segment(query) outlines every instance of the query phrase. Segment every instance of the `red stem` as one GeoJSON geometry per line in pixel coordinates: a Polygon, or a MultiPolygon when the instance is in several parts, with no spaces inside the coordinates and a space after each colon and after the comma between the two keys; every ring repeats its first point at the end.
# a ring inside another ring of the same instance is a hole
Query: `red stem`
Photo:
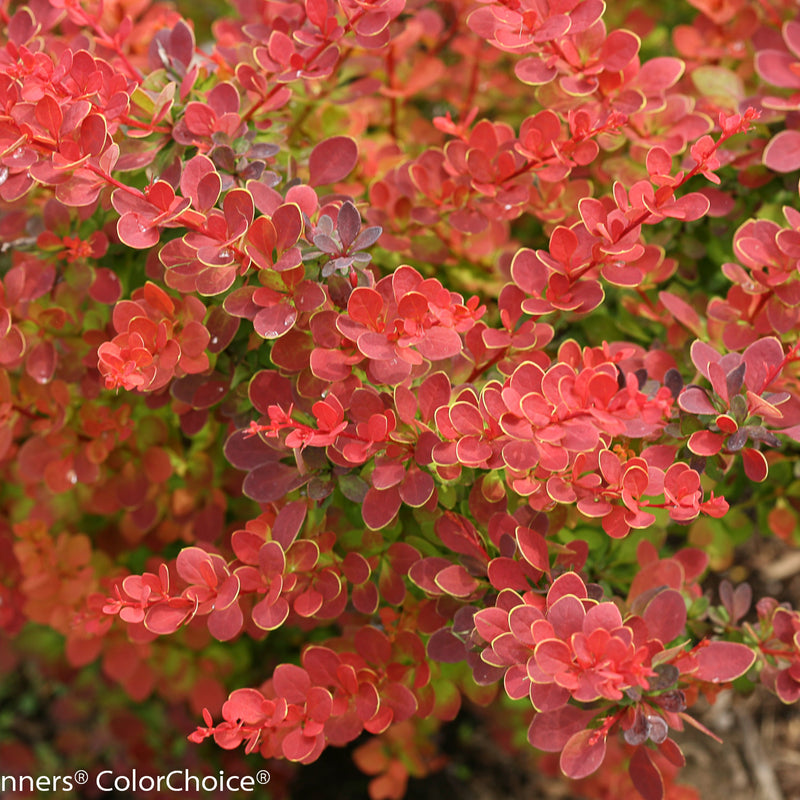
{"type": "Polygon", "coordinates": [[[465,119],[474,105],[474,98],[478,88],[480,73],[481,55],[483,47],[483,41],[479,39],[475,43],[475,48],[467,93],[462,104],[459,119],[465,119]]]}
{"type": "Polygon", "coordinates": [[[170,128],[154,126],[132,118],[127,115],[122,115],[119,119],[123,124],[142,130],[146,130],[155,133],[161,133],[168,134],[172,133],[170,128]]]}
{"type": "MultiPolygon", "coordinates": [[[[390,136],[396,141],[397,139],[397,99],[393,91],[392,91],[389,98],[390,108],[389,131],[390,136]]],[[[395,85],[395,68],[394,47],[390,46],[386,58],[386,65],[388,85],[389,89],[394,91],[395,85]]]]}
{"type": "MultiPolygon", "coordinates": [[[[282,88],[285,84],[276,84],[273,88],[253,104],[247,112],[242,117],[243,122],[248,123],[257,111],[282,88]]],[[[330,40],[323,40],[305,61],[305,67],[307,68],[313,64],[330,44],[330,40]]],[[[345,32],[352,29],[353,24],[359,20],[367,11],[360,7],[351,20],[350,18],[344,28],[345,32]]]]}
{"type": "Polygon", "coordinates": [[[470,374],[465,383],[471,383],[488,370],[495,365],[506,355],[509,348],[508,347],[504,347],[488,361],[482,365],[476,365],[470,374]]]}
{"type": "Polygon", "coordinates": [[[71,11],[77,16],[82,17],[83,21],[91,28],[102,44],[112,50],[120,59],[131,77],[139,84],[143,83],[144,77],[134,65],[130,61],[114,37],[111,36],[100,26],[99,21],[90,16],[83,8],[76,4],[71,7],[71,11]]]}
{"type": "Polygon", "coordinates": [[[759,392],[760,393],[764,391],[776,378],[781,373],[783,369],[793,358],[800,346],[800,341],[798,341],[785,356],[781,362],[769,372],[759,392]]]}
{"type": "Polygon", "coordinates": [[[793,651],[787,649],[785,650],[778,650],[771,648],[767,648],[759,645],[759,650],[762,654],[785,660],[791,660],[793,657],[793,651]]]}

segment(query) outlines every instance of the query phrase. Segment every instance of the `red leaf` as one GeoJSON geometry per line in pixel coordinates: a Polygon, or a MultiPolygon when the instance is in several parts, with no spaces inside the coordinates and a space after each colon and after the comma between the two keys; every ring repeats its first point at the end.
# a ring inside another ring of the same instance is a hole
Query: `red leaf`
{"type": "Polygon", "coordinates": [[[59,134],[63,120],[63,113],[60,105],[54,98],[46,94],[35,103],[35,113],[36,119],[39,123],[54,139],[58,139],[59,134]]]}
{"type": "Polygon", "coordinates": [[[586,614],[584,606],[578,598],[573,595],[566,595],[550,606],[549,601],[548,620],[553,627],[556,636],[567,641],[572,634],[582,630],[586,614]]]}
{"type": "Polygon", "coordinates": [[[638,36],[626,30],[614,30],[608,36],[601,49],[599,58],[604,68],[611,72],[620,72],[628,65],[638,52],[640,42],[638,36]]]}
{"type": "Polygon", "coordinates": [[[99,114],[91,114],[81,123],[80,130],[80,145],[83,153],[95,156],[99,155],[105,147],[107,136],[107,124],[105,119],[99,114]]]}
{"type": "Polygon", "coordinates": [[[377,690],[374,685],[366,683],[362,684],[355,689],[356,683],[355,672],[352,678],[354,686],[352,693],[356,695],[356,707],[358,715],[361,720],[366,720],[372,718],[377,712],[379,706],[380,700],[377,690]]]}
{"type": "Polygon", "coordinates": [[[237,238],[245,233],[253,221],[255,208],[253,197],[246,189],[234,188],[227,192],[223,201],[223,210],[228,229],[228,233],[231,238],[237,238]]]}
{"type": "Polygon", "coordinates": [[[168,55],[174,58],[186,67],[188,67],[194,54],[195,46],[195,41],[194,34],[191,27],[183,20],[179,20],[171,31],[168,38],[165,43],[165,50],[168,55]]]}
{"type": "Polygon", "coordinates": [[[769,143],[764,151],[762,159],[765,166],[777,172],[784,173],[792,172],[800,168],[800,131],[792,130],[782,130],[769,143]]]}
{"type": "Polygon", "coordinates": [[[547,543],[544,537],[536,531],[526,527],[518,527],[516,534],[517,541],[521,554],[527,563],[544,573],[549,572],[549,559],[547,543]]]}
{"type": "Polygon", "coordinates": [[[396,486],[385,490],[370,488],[364,498],[361,511],[365,523],[370,530],[379,530],[388,526],[399,510],[401,505],[401,496],[396,486]]]}
{"type": "Polygon", "coordinates": [[[277,236],[273,222],[265,216],[258,216],[248,230],[244,247],[245,251],[260,269],[266,269],[273,266],[273,252],[276,246],[277,236]]]}
{"type": "Polygon", "coordinates": [[[48,383],[52,380],[57,364],[57,355],[53,342],[45,340],[38,343],[29,353],[26,359],[25,368],[27,373],[38,383],[43,385],[48,383]]]}
{"type": "Polygon", "coordinates": [[[323,28],[327,19],[328,5],[327,0],[305,0],[306,11],[309,21],[318,28],[323,28]]]}
{"type": "Polygon", "coordinates": [[[631,758],[629,769],[630,776],[635,788],[645,800],[663,800],[664,794],[664,783],[661,773],[653,763],[646,747],[638,746],[631,758]]]}
{"type": "Polygon", "coordinates": [[[746,448],[742,450],[742,456],[745,473],[750,480],[757,482],[762,482],[768,477],[768,463],[765,455],[761,452],[753,448],[746,448]]]}
{"type": "Polygon", "coordinates": [[[721,191],[712,187],[705,187],[699,190],[709,201],[710,205],[708,215],[712,217],[725,217],[732,213],[736,204],[736,200],[731,195],[721,191]]]}
{"type": "Polygon", "coordinates": [[[181,578],[190,584],[206,584],[211,585],[212,580],[216,586],[216,581],[210,555],[201,548],[194,546],[183,548],[176,558],[176,568],[181,578]]]}
{"type": "Polygon", "coordinates": [[[551,585],[547,595],[547,602],[548,606],[552,606],[561,598],[569,595],[573,595],[579,598],[587,598],[587,592],[586,586],[580,576],[573,572],[568,572],[559,576],[551,585]]]}
{"type": "Polygon", "coordinates": [[[467,651],[465,643],[452,632],[451,628],[445,627],[435,632],[428,641],[426,649],[427,654],[430,659],[446,663],[458,663],[465,660],[467,651]]]}
{"type": "Polygon", "coordinates": [[[195,284],[197,293],[206,296],[214,296],[225,292],[234,282],[237,276],[237,270],[235,265],[229,266],[211,266],[202,270],[197,276],[195,284]]]}
{"type": "Polygon", "coordinates": [[[191,133],[202,136],[211,136],[215,130],[217,119],[216,115],[212,109],[203,103],[194,101],[189,103],[186,107],[184,118],[187,127],[191,133]]]}
{"type": "Polygon", "coordinates": [[[663,291],[659,293],[659,300],[676,319],[698,337],[703,335],[701,321],[696,311],[683,300],[670,292],[663,291]]]}
{"type": "Polygon", "coordinates": [[[560,766],[563,773],[568,777],[576,780],[587,777],[594,772],[601,766],[606,754],[606,736],[593,730],[583,730],[573,735],[567,742],[562,751],[560,759],[560,766]]]}
{"type": "Polygon", "coordinates": [[[285,758],[290,761],[301,762],[306,764],[316,760],[324,748],[325,744],[325,738],[321,733],[313,737],[305,735],[302,728],[296,728],[289,733],[283,740],[281,744],[281,748],[285,758]]]}
{"type": "Polygon", "coordinates": [[[465,518],[453,512],[448,511],[436,521],[435,530],[444,545],[454,551],[461,554],[475,557],[484,563],[488,562],[488,556],[482,544],[479,536],[474,526],[465,518]]]}
{"type": "Polygon", "coordinates": [[[96,267],[94,280],[88,292],[94,301],[106,305],[113,305],[120,298],[122,291],[120,280],[112,270],[106,267],[96,267]]]}
{"type": "Polygon", "coordinates": [[[198,211],[204,212],[215,206],[221,187],[221,181],[218,186],[214,183],[202,182],[209,176],[215,176],[219,180],[214,164],[209,157],[199,153],[184,164],[180,180],[180,188],[183,195],[191,200],[192,207],[198,211]],[[203,189],[199,187],[203,183],[203,189]],[[216,193],[213,191],[216,185],[216,193]]]}
{"type": "Polygon", "coordinates": [[[711,402],[705,389],[695,386],[688,386],[680,395],[678,399],[678,404],[683,410],[693,414],[717,414],[717,410],[711,402]]]}
{"type": "Polygon", "coordinates": [[[568,671],[572,656],[572,651],[566,643],[558,639],[548,639],[540,642],[536,647],[535,654],[535,658],[537,666],[544,671],[553,675],[568,671]]]}
{"type": "Polygon", "coordinates": [[[307,515],[307,505],[305,501],[299,500],[289,503],[280,510],[272,528],[272,538],[286,551],[294,541],[301,529],[307,515]]]}
{"type": "Polygon", "coordinates": [[[296,244],[303,231],[303,221],[301,207],[294,203],[287,203],[278,207],[272,215],[272,220],[277,236],[276,247],[279,253],[282,253],[296,244]]]}
{"type": "Polygon", "coordinates": [[[384,664],[389,662],[391,658],[392,647],[390,641],[384,632],[373,626],[366,626],[359,629],[354,636],[354,641],[358,654],[371,663],[376,664],[384,664]]]}
{"type": "Polygon", "coordinates": [[[418,706],[417,701],[412,691],[405,686],[399,683],[387,683],[381,691],[381,700],[385,703],[389,705],[394,713],[394,720],[397,721],[408,719],[416,712],[418,706]]]}
{"type": "Polygon", "coordinates": [[[515,70],[516,77],[522,82],[529,85],[542,85],[550,82],[555,78],[558,73],[557,67],[550,66],[543,60],[535,56],[526,58],[517,63],[515,70]]]}
{"type": "Polygon", "coordinates": [[[455,330],[441,326],[429,328],[423,340],[417,344],[416,348],[422,356],[433,361],[449,358],[458,355],[462,349],[462,343],[461,338],[455,330]]]}
{"type": "Polygon", "coordinates": [[[495,606],[491,606],[480,610],[474,614],[473,619],[477,633],[487,642],[491,642],[497,637],[509,632],[509,613],[502,608],[495,606]]]}
{"type": "Polygon", "coordinates": [[[270,405],[278,405],[287,410],[293,401],[291,383],[287,378],[272,370],[260,370],[251,380],[248,387],[248,398],[256,410],[266,416],[270,405]]]}
{"type": "Polygon", "coordinates": [[[280,459],[281,455],[276,449],[257,437],[246,436],[246,430],[240,430],[233,433],[226,441],[224,448],[225,457],[231,465],[241,470],[252,470],[268,462],[274,462],[280,459]]]}
{"type": "Polygon", "coordinates": [[[534,717],[528,731],[528,740],[531,746],[545,752],[559,752],[565,746],[572,736],[585,730],[586,726],[596,712],[566,705],[554,711],[538,713],[534,717]]]}
{"type": "Polygon", "coordinates": [[[294,294],[294,303],[296,308],[300,311],[310,312],[315,310],[324,304],[327,298],[325,292],[321,286],[313,281],[303,280],[296,288],[294,294]]]}
{"type": "Polygon", "coordinates": [[[154,634],[165,635],[173,633],[186,622],[192,611],[181,598],[174,601],[164,602],[152,607],[147,611],[144,623],[147,630],[154,634]]]}
{"type": "Polygon", "coordinates": [[[326,722],[332,714],[333,698],[329,690],[319,686],[313,686],[309,690],[306,696],[306,707],[309,718],[317,722],[326,722]]]}
{"type": "Polygon", "coordinates": [[[377,330],[383,310],[383,298],[376,290],[365,287],[357,287],[351,294],[348,301],[348,313],[351,319],[364,325],[373,330],[377,330]]]}
{"type": "Polygon", "coordinates": [[[468,573],[464,567],[458,564],[453,564],[438,572],[435,578],[435,583],[445,593],[458,598],[465,598],[470,596],[479,586],[479,582],[468,573]]]}
{"type": "Polygon", "coordinates": [[[435,484],[431,475],[412,464],[409,468],[404,479],[400,485],[399,490],[401,499],[406,505],[417,508],[422,506],[429,501],[435,490],[435,484]]]}
{"type": "Polygon", "coordinates": [[[706,214],[710,206],[710,202],[706,196],[699,192],[693,192],[676,199],[673,203],[665,205],[659,209],[666,216],[682,220],[690,221],[698,219],[706,214]]]}
{"type": "Polygon", "coordinates": [[[659,750],[664,757],[671,763],[680,768],[684,766],[686,762],[682,752],[677,744],[669,738],[668,738],[659,744],[659,750]]]}
{"type": "Polygon", "coordinates": [[[690,436],[687,444],[690,451],[696,455],[707,457],[713,456],[720,452],[725,441],[726,435],[704,430],[702,431],[697,431],[690,436]]]}
{"type": "Polygon", "coordinates": [[[747,388],[759,395],[767,389],[772,381],[767,381],[784,358],[783,348],[779,340],[774,336],[760,339],[747,347],[742,356],[746,366],[745,381],[747,388]]]}
{"type": "Polygon", "coordinates": [[[450,420],[456,432],[463,435],[475,435],[480,436],[483,432],[484,425],[483,418],[479,409],[471,403],[463,401],[458,401],[451,406],[449,410],[450,420]]]}
{"type": "Polygon", "coordinates": [[[497,590],[510,589],[521,591],[527,591],[530,587],[530,583],[520,562],[508,557],[496,557],[488,564],[487,575],[492,586],[497,590]]]}
{"type": "Polygon", "coordinates": [[[358,147],[354,140],[345,136],[336,136],[323,141],[314,148],[309,156],[310,185],[315,186],[331,184],[344,179],[354,168],[358,159],[358,147]]]}
{"type": "Polygon", "coordinates": [[[319,547],[315,541],[306,539],[301,539],[293,542],[286,553],[286,565],[290,572],[307,572],[313,569],[316,565],[319,558],[319,547]]]}
{"type": "Polygon", "coordinates": [[[467,208],[457,210],[450,215],[450,223],[452,227],[460,232],[471,234],[481,233],[487,227],[488,223],[487,219],[484,214],[476,210],[467,208]]]}
{"type": "Polygon", "coordinates": [[[208,629],[210,634],[219,641],[228,641],[237,636],[242,629],[244,621],[243,614],[237,602],[224,609],[216,610],[209,615],[208,622],[208,629]]]}
{"type": "Polygon", "coordinates": [[[289,614],[290,609],[287,600],[280,596],[275,602],[271,604],[264,600],[256,604],[251,611],[251,617],[256,626],[264,630],[274,630],[280,627],[285,621],[289,614]]]}
{"type": "Polygon", "coordinates": [[[117,233],[121,241],[129,247],[136,249],[145,249],[153,246],[159,242],[159,233],[158,228],[152,225],[149,220],[133,212],[123,214],[117,222],[117,233]]]}
{"type": "Polygon", "coordinates": [[[286,334],[294,325],[297,319],[297,311],[287,300],[271,306],[263,308],[258,312],[253,320],[253,326],[256,333],[266,339],[276,339],[286,334]]]}
{"type": "Polygon", "coordinates": [[[435,583],[435,578],[437,573],[451,564],[447,559],[436,557],[428,557],[419,560],[410,566],[408,573],[408,577],[414,584],[427,593],[435,595],[441,594],[441,592],[435,583]]]}
{"type": "Polygon", "coordinates": [[[685,602],[679,591],[668,589],[658,593],[648,604],[642,616],[647,624],[649,637],[660,640],[664,646],[682,634],[685,626],[687,615],[685,602]]]}
{"type": "Polygon", "coordinates": [[[714,683],[724,683],[732,681],[746,673],[756,660],[756,655],[750,648],[743,644],[723,641],[712,641],[707,645],[694,651],[693,654],[698,664],[697,670],[691,674],[693,678],[714,683]]]}
{"type": "Polygon", "coordinates": [[[373,582],[367,582],[353,587],[351,594],[353,605],[358,612],[371,616],[376,612],[380,601],[380,597],[378,587],[373,582]]]}
{"type": "Polygon", "coordinates": [[[243,483],[242,489],[245,495],[256,502],[265,503],[272,502],[283,499],[287,494],[307,482],[308,476],[300,475],[295,467],[279,463],[267,463],[257,467],[247,475],[243,483]]]}
{"type": "Polygon", "coordinates": [[[215,206],[221,192],[222,184],[219,173],[214,172],[204,176],[198,183],[195,194],[196,200],[193,205],[196,210],[206,212],[215,206]]]}
{"type": "Polygon", "coordinates": [[[383,490],[394,486],[398,486],[405,477],[405,469],[403,463],[396,461],[381,459],[376,461],[376,465],[371,477],[372,485],[377,489],[383,490]]]}
{"type": "Polygon", "coordinates": [[[342,570],[345,577],[350,583],[356,585],[361,584],[368,580],[371,573],[371,569],[369,563],[363,555],[354,551],[350,551],[346,556],[342,565],[342,570]]]}
{"type": "Polygon", "coordinates": [[[244,688],[238,689],[231,693],[227,701],[223,704],[222,713],[225,719],[235,722],[240,721],[245,724],[254,725],[263,721],[265,714],[265,697],[255,689],[244,688]]]}
{"type": "Polygon", "coordinates": [[[442,372],[436,372],[424,380],[418,391],[418,399],[421,418],[424,422],[429,422],[434,416],[437,409],[449,402],[451,394],[451,384],[447,375],[442,372]]]}
{"type": "Polygon", "coordinates": [[[491,457],[492,453],[491,445],[473,436],[467,436],[457,441],[455,450],[457,462],[466,466],[475,467],[485,466],[485,462],[491,457]]]}
{"type": "Polygon", "coordinates": [[[21,7],[14,12],[7,27],[8,40],[16,44],[23,44],[29,42],[32,37],[40,30],[40,26],[35,23],[32,12],[26,7],[21,7]]]}
{"type": "Polygon", "coordinates": [[[641,270],[637,267],[625,265],[621,266],[615,261],[609,264],[605,264],[601,270],[602,277],[609,282],[617,286],[626,287],[631,287],[639,285],[642,281],[643,274],[641,270]]]}
{"type": "Polygon", "coordinates": [[[685,63],[677,58],[665,56],[649,59],[642,64],[637,77],[639,86],[649,95],[660,92],[672,86],[679,80],[685,69],[685,63]]]}
{"type": "Polygon", "coordinates": [[[322,606],[324,599],[321,593],[312,588],[294,598],[293,603],[293,608],[296,613],[302,617],[309,618],[316,614],[322,606]]]}
{"type": "Polygon", "coordinates": [[[655,176],[670,175],[672,168],[672,158],[668,151],[657,145],[649,150],[646,157],[646,165],[648,172],[651,176],[655,176]]]}
{"type": "Polygon", "coordinates": [[[293,186],[286,192],[286,204],[296,204],[299,208],[301,212],[307,216],[311,217],[317,209],[319,202],[316,192],[309,186],[301,184],[293,186]]]}

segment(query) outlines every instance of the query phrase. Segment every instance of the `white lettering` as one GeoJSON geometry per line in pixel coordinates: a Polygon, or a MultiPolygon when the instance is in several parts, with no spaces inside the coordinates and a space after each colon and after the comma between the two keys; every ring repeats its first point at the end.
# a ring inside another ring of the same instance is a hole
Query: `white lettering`
{"type": "Polygon", "coordinates": [[[152,791],[155,787],[156,783],[152,776],[146,776],[141,777],[138,782],[136,788],[141,791],[152,791]],[[148,785],[145,785],[145,781],[149,781],[148,785]]]}
{"type": "Polygon", "coordinates": [[[166,777],[167,788],[171,791],[175,792],[180,791],[184,788],[179,785],[173,785],[172,780],[172,775],[178,776],[182,775],[180,770],[172,770],[166,777]]]}

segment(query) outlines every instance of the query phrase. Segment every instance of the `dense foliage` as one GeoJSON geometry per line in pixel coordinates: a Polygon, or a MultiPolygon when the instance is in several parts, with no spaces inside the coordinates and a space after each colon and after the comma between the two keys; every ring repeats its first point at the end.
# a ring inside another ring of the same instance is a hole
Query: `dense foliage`
{"type": "Polygon", "coordinates": [[[228,750],[304,764],[367,733],[354,754],[375,799],[403,796],[408,778],[439,767],[433,734],[467,702],[516,723],[532,748],[557,754],[562,773],[599,798],[614,773],[616,797],[692,798],[695,791],[674,783],[692,706],[734,682],[745,692],[760,682],[787,704],[800,699],[800,612],[729,583],[704,592],[704,579],[729,567],[734,547],[757,531],[798,543],[800,408],[800,205],[800,17],[790,0],[701,0],[660,10],[596,0],[237,0],[209,26],[161,3],[131,0],[3,0],[0,60],[0,625],[9,692],[31,700],[33,734],[21,735],[20,710],[0,719],[0,762],[20,771],[98,763],[191,763],[205,738],[228,750]]]}

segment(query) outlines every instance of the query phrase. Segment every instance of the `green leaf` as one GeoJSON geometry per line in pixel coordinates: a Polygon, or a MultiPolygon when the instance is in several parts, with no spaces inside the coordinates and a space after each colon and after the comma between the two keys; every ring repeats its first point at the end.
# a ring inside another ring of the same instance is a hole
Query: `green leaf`
{"type": "Polygon", "coordinates": [[[700,93],[713,104],[732,111],[737,111],[745,95],[744,85],[740,77],[729,69],[719,66],[708,65],[696,68],[690,74],[693,82],[700,93]]]}

